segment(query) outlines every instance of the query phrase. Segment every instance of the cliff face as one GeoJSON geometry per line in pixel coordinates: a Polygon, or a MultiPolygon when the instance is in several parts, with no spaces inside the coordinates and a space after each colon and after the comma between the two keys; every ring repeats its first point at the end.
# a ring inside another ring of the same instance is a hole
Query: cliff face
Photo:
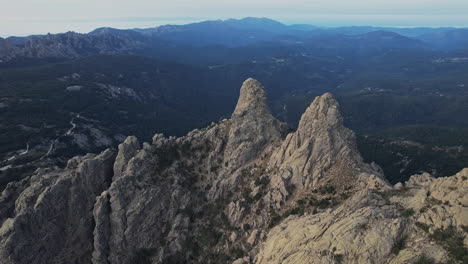
{"type": "Polygon", "coordinates": [[[70,160],[66,169],[42,169],[21,182],[10,183],[0,198],[0,263],[150,263],[412,263],[423,255],[438,261],[459,260],[466,247],[467,205],[466,196],[468,185],[466,169],[458,175],[437,180],[428,175],[414,176],[407,184],[393,187],[386,183],[378,169],[363,162],[357,150],[353,132],[344,127],[338,104],[330,93],[317,97],[303,115],[297,131],[287,134],[284,125],[273,117],[267,105],[264,87],[257,80],[247,79],[242,86],[239,101],[231,118],[179,138],[154,135],[152,143],[140,143],[136,137],[128,137],[115,153],[110,149],[97,156],[88,155],[70,160]],[[458,251],[451,250],[446,242],[437,240],[435,235],[448,230],[456,233],[458,251]]]}
{"type": "Polygon", "coordinates": [[[108,150],[96,156],[89,154],[83,157],[74,158],[69,161],[67,168],[63,170],[39,169],[34,176],[21,182],[9,184],[2,194],[0,201],[2,209],[0,217],[2,224],[0,231],[0,263],[89,263],[91,254],[93,250],[93,237],[94,221],[91,214],[95,201],[95,197],[109,186],[112,175],[112,165],[116,154],[108,150]]]}

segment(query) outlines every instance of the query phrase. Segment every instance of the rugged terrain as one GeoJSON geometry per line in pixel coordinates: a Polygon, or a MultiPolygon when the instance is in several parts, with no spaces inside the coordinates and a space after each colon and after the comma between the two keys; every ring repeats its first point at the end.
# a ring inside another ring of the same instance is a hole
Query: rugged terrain
{"type": "Polygon", "coordinates": [[[89,152],[97,153],[107,148],[116,147],[129,135],[134,135],[143,141],[149,141],[155,132],[171,136],[179,136],[230,116],[236,104],[239,83],[249,77],[260,80],[268,89],[270,107],[274,116],[293,129],[297,128],[301,116],[315,96],[331,91],[342,106],[345,125],[357,133],[359,150],[367,163],[376,162],[385,170],[386,179],[392,184],[408,180],[411,175],[428,171],[436,177],[454,174],[468,165],[468,141],[466,137],[468,122],[468,72],[467,30],[452,28],[386,28],[364,27],[321,28],[308,25],[286,25],[266,18],[246,18],[241,20],[209,21],[178,26],[170,25],[155,28],[122,30],[110,28],[99,28],[86,34],[72,32],[0,39],[0,191],[9,183],[29,176],[38,167],[64,166],[71,157],[89,152]]]}
{"type": "Polygon", "coordinates": [[[8,184],[0,199],[0,263],[141,263],[441,263],[466,263],[468,215],[468,169],[454,176],[436,179],[428,174],[415,175],[406,183],[393,186],[384,180],[382,171],[376,164],[365,164],[357,149],[355,134],[344,126],[338,103],[330,93],[316,97],[301,117],[297,130],[289,133],[285,125],[272,116],[267,103],[264,87],[255,79],[248,79],[242,85],[239,100],[231,117],[178,138],[156,134],[151,143],[140,143],[136,137],[128,137],[116,151],[109,149],[98,155],[90,154],[70,159],[65,169],[38,169],[33,176],[8,184]]]}

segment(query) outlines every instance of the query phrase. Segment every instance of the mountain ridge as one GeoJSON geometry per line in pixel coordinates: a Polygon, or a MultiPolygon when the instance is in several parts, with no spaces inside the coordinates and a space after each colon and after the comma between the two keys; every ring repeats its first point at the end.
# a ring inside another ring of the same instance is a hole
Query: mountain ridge
{"type": "Polygon", "coordinates": [[[395,264],[415,261],[424,254],[437,261],[463,258],[463,242],[457,241],[455,252],[443,242],[429,243],[437,230],[454,230],[466,235],[468,201],[463,196],[468,187],[467,169],[452,177],[436,179],[427,174],[415,176],[404,185],[391,186],[386,182],[377,166],[365,164],[357,151],[354,133],[344,126],[337,101],[329,93],[316,97],[302,116],[298,130],[286,135],[284,126],[272,116],[266,104],[264,87],[255,79],[247,79],[242,85],[236,109],[230,119],[223,120],[206,128],[194,130],[179,138],[156,134],[151,143],[140,143],[136,137],[129,137],[120,145],[117,153],[109,149],[98,155],[91,154],[71,159],[65,169],[40,169],[30,178],[8,184],[1,197],[0,259],[13,263],[46,263],[64,260],[77,263],[213,263],[372,263],[377,260],[395,264]],[[32,237],[36,238],[37,243],[24,243],[32,237]],[[54,224],[57,218],[61,224],[54,224]]]}
{"type": "Polygon", "coordinates": [[[23,57],[32,58],[56,57],[63,58],[72,58],[96,54],[131,54],[154,53],[158,49],[167,49],[172,45],[201,47],[205,46],[220,45],[228,47],[240,47],[265,42],[283,40],[284,43],[289,43],[291,37],[300,41],[319,37],[323,35],[364,36],[369,33],[380,31],[386,31],[401,35],[414,41],[423,41],[433,49],[441,51],[462,49],[466,43],[466,29],[446,28],[440,28],[431,30],[427,28],[412,28],[408,29],[377,27],[344,27],[328,28],[299,25],[286,25],[272,19],[247,17],[243,19],[214,20],[182,25],[165,25],[153,28],[141,29],[128,29],[98,28],[86,34],[71,32],[56,34],[39,35],[24,37],[11,37],[0,40],[0,58],[3,62],[23,57]],[[454,37],[449,32],[458,32],[458,36],[454,37]]]}

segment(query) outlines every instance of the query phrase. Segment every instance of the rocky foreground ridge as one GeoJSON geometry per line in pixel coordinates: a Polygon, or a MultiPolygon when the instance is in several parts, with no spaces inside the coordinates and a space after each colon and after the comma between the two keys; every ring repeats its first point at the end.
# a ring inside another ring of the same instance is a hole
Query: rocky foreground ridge
{"type": "Polygon", "coordinates": [[[388,184],[377,166],[364,163],[356,148],[354,133],[343,126],[338,103],[330,93],[316,98],[302,116],[297,131],[288,134],[285,126],[273,117],[267,105],[264,87],[255,79],[247,79],[242,86],[239,101],[231,118],[179,138],[154,135],[152,143],[140,143],[136,137],[129,137],[119,147],[118,152],[109,149],[98,155],[91,154],[71,159],[65,169],[38,169],[34,175],[19,182],[10,183],[0,197],[0,263],[293,263],[467,263],[468,191],[468,168],[451,177],[436,179],[427,174],[413,176],[408,182],[394,186],[388,184]]]}

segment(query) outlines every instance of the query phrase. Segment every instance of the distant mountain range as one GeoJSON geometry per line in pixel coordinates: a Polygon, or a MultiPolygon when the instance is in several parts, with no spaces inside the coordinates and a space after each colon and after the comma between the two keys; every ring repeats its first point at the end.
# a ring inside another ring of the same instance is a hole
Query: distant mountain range
{"type": "Polygon", "coordinates": [[[11,37],[4,39],[0,39],[0,59],[5,62],[23,58],[70,58],[100,54],[135,54],[159,56],[169,53],[174,53],[174,49],[183,46],[190,46],[190,50],[206,46],[220,45],[227,47],[240,47],[258,43],[269,42],[281,43],[285,45],[296,45],[306,43],[310,46],[315,46],[313,41],[319,39],[319,45],[349,44],[349,41],[364,41],[368,43],[383,42],[387,47],[396,48],[425,48],[445,51],[449,50],[466,49],[468,41],[468,29],[446,28],[393,28],[371,27],[348,27],[326,28],[307,25],[288,25],[266,18],[245,18],[240,20],[234,19],[210,21],[181,25],[167,25],[153,28],[124,30],[109,28],[99,28],[87,34],[81,34],[72,32],[24,37],[11,37]]]}

